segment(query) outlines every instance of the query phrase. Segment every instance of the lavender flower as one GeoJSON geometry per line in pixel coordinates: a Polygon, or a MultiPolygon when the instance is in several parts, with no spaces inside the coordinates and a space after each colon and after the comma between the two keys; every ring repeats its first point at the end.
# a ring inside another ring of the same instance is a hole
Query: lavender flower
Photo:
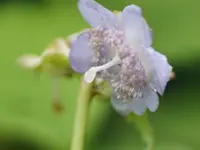
{"type": "Polygon", "coordinates": [[[93,28],[82,33],[72,44],[69,56],[70,63],[73,70],[80,73],[84,73],[84,78],[86,82],[90,83],[97,77],[108,81],[112,89],[112,93],[111,104],[120,114],[125,116],[133,112],[136,114],[141,115],[148,109],[153,112],[157,110],[159,103],[157,92],[161,95],[163,95],[166,85],[169,80],[172,67],[169,65],[165,56],[157,52],[151,47],[152,43],[151,30],[148,26],[142,15],[141,9],[137,6],[133,5],[126,6],[123,11],[118,13],[114,13],[92,0],[79,0],[78,5],[80,12],[84,18],[93,28]]]}

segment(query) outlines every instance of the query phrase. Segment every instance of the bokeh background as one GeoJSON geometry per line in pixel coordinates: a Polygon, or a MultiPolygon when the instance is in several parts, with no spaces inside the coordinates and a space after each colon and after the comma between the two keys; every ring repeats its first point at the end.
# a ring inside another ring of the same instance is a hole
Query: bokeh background
{"type": "MultiPolygon", "coordinates": [[[[47,75],[42,75],[41,78],[36,78],[32,72],[25,71],[19,68],[16,63],[16,59],[21,55],[27,53],[31,53],[40,54],[48,45],[53,40],[58,37],[65,37],[70,34],[88,26],[81,17],[76,6],[77,0],[0,0],[0,107],[0,150],[69,150],[72,133],[76,103],[76,99],[79,84],[76,79],[62,79],[62,101],[65,106],[65,111],[59,115],[52,110],[51,97],[51,78],[47,75]]],[[[154,33],[154,48],[168,56],[170,62],[173,66],[176,73],[176,80],[170,82],[164,95],[161,99],[158,111],[149,115],[156,137],[156,150],[200,150],[200,84],[200,20],[199,16],[200,12],[200,1],[195,0],[116,0],[97,0],[111,10],[121,10],[125,6],[133,3],[142,7],[144,14],[154,33]]],[[[90,150],[142,150],[144,144],[138,132],[133,124],[128,123],[114,111],[110,105],[109,101],[103,100],[94,100],[92,105],[87,133],[87,137],[85,149],[90,150]]]]}

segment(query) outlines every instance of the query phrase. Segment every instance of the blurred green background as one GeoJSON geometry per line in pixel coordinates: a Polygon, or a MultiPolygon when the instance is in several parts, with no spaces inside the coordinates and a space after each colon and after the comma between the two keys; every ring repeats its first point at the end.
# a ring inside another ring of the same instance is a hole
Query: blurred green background
{"type": "MultiPolygon", "coordinates": [[[[51,78],[47,75],[42,75],[40,79],[36,78],[32,72],[25,71],[19,68],[16,63],[16,59],[21,55],[27,53],[33,53],[40,54],[52,40],[58,37],[65,37],[70,34],[88,26],[85,21],[81,18],[76,6],[77,0],[0,0],[0,81],[0,149],[3,150],[63,150],[69,149],[72,133],[76,103],[76,98],[79,85],[77,79],[67,80],[62,79],[62,101],[66,108],[64,113],[60,114],[56,114],[52,111],[51,98],[51,78]]],[[[199,110],[200,100],[200,27],[199,8],[200,4],[200,0],[169,0],[165,1],[159,0],[98,0],[106,7],[113,10],[121,10],[125,6],[133,3],[142,7],[144,14],[154,33],[154,47],[159,51],[167,55],[177,75],[176,80],[169,82],[165,95],[161,99],[158,111],[150,114],[150,120],[154,128],[156,139],[156,150],[200,150],[200,108],[199,110]]],[[[129,124],[113,110],[108,101],[102,100],[97,100],[92,102],[92,107],[88,124],[86,145],[84,149],[91,150],[142,150],[144,144],[138,132],[135,128],[134,124],[129,124]]]]}

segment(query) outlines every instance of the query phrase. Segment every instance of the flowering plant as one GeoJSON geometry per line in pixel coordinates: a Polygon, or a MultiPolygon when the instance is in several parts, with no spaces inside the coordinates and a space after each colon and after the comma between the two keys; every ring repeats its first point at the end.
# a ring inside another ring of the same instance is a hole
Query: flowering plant
{"type": "Polygon", "coordinates": [[[58,79],[61,77],[73,77],[82,78],[77,104],[77,111],[75,120],[74,135],[72,141],[72,150],[83,150],[83,145],[85,128],[89,109],[89,105],[94,96],[99,95],[105,97],[110,97],[113,108],[121,115],[125,117],[129,117],[133,115],[133,119],[141,133],[147,145],[147,150],[152,150],[153,146],[153,139],[152,130],[148,121],[145,113],[147,109],[154,113],[157,109],[159,104],[159,95],[163,95],[164,91],[169,80],[175,76],[172,71],[172,67],[168,62],[166,56],[153,49],[152,44],[152,32],[142,14],[141,8],[135,5],[130,5],[125,7],[122,12],[113,12],[105,8],[93,0],[78,0],[78,6],[79,10],[84,19],[89,23],[92,28],[84,30],[67,37],[68,39],[58,38],[53,45],[45,50],[41,56],[31,55],[25,55],[19,58],[19,63],[22,67],[33,70],[37,72],[47,72],[53,77],[53,100],[56,108],[60,108],[57,104],[59,97],[58,79]]]}

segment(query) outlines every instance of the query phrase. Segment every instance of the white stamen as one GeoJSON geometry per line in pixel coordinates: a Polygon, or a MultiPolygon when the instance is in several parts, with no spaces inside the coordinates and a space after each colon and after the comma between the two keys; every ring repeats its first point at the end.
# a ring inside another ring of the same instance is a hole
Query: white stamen
{"type": "Polygon", "coordinates": [[[90,83],[95,79],[96,75],[97,72],[103,70],[105,70],[113,66],[121,63],[121,61],[118,55],[116,55],[111,61],[101,66],[93,67],[88,70],[84,75],[84,80],[88,83],[90,83]]]}

